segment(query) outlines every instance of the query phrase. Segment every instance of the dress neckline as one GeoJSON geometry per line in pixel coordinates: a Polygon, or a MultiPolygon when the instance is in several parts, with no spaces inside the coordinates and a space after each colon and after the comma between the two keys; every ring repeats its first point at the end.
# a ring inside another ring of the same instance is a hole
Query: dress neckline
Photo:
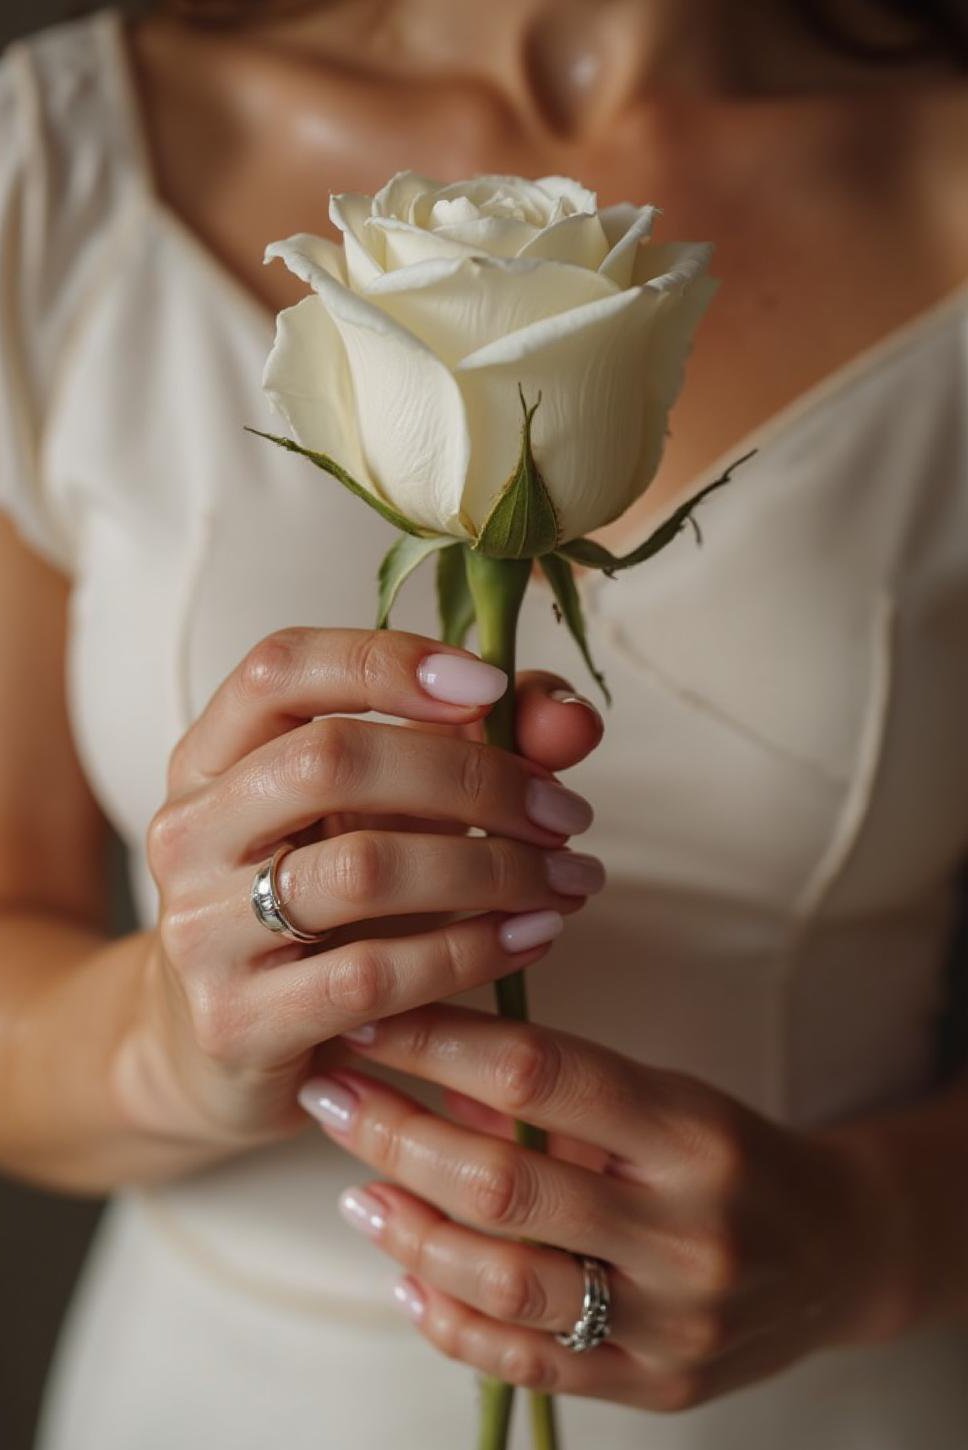
{"type": "MultiPolygon", "coordinates": [[[[968,316],[968,276],[941,297],[893,327],[837,365],[747,431],[694,476],[641,526],[639,537],[616,544],[613,552],[626,553],[737,460],[760,450],[814,414],[825,403],[844,395],[854,383],[869,377],[960,309],[968,316]]],[[[109,82],[116,99],[125,138],[134,155],[140,189],[152,215],[166,227],[230,302],[249,314],[263,333],[273,332],[277,313],[244,284],[168,202],[161,191],[154,163],[132,61],[124,31],[127,17],[113,5],[96,12],[94,18],[104,38],[109,82]]]]}

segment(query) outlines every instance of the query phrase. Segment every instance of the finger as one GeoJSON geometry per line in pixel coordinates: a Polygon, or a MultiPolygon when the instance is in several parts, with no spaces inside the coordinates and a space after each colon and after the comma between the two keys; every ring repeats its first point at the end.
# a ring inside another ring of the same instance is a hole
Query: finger
{"type": "MultiPolygon", "coordinates": [[[[579,1317],[584,1294],[584,1274],[576,1257],[558,1250],[489,1237],[458,1223],[395,1184],[379,1182],[343,1190],[338,1205],[347,1222],[423,1281],[498,1320],[553,1332],[569,1332],[579,1317]]],[[[616,1268],[609,1269],[611,1339],[620,1344],[639,1333],[648,1316],[642,1292],[616,1268]]]]}
{"type": "Polygon", "coordinates": [[[636,1360],[617,1345],[606,1341],[591,1351],[576,1354],[556,1342],[552,1335],[526,1328],[514,1327],[491,1318],[407,1274],[395,1288],[395,1297],[426,1340],[449,1358],[460,1360],[487,1376],[520,1387],[555,1394],[571,1394],[629,1404],[641,1403],[643,1392],[641,1369],[636,1360]]]}
{"type": "Polygon", "coordinates": [[[518,749],[522,755],[552,771],[557,771],[574,765],[586,757],[601,741],[605,726],[602,717],[591,701],[580,695],[562,678],[546,672],[528,672],[518,676],[516,702],[516,740],[518,749]]]}
{"type": "Polygon", "coordinates": [[[489,914],[452,923],[412,935],[360,940],[273,965],[238,982],[232,997],[232,1021],[224,1024],[222,1035],[232,1056],[241,1063],[274,1063],[294,1057],[372,1017],[405,1011],[419,1004],[452,996],[540,961],[564,923],[560,915],[551,911],[508,918],[505,914],[489,914]]]}
{"type": "Polygon", "coordinates": [[[365,1057],[476,1098],[498,1112],[595,1145],[634,1164],[647,1152],[653,1168],[661,1166],[662,1149],[673,1155],[683,1150],[672,1136],[664,1111],[670,1092],[663,1075],[587,1039],[530,1023],[516,1022],[464,1006],[436,1004],[393,1019],[366,1025],[367,1032],[354,1034],[351,1045],[365,1057]]]}
{"type": "MultiPolygon", "coordinates": [[[[562,910],[603,887],[605,870],[596,858],[565,850],[546,851],[501,837],[448,837],[384,831],[358,831],[299,848],[286,854],[277,871],[278,893],[287,915],[306,932],[320,932],[380,917],[428,913],[503,911],[517,914],[545,909],[562,910]]],[[[266,930],[249,907],[248,894],[251,872],[244,867],[224,885],[225,917],[234,909],[239,918],[234,938],[240,948],[258,955],[266,945],[266,930]]]]}
{"type": "Polygon", "coordinates": [[[595,1173],[537,1152],[463,1129],[382,1082],[342,1068],[336,1076],[308,1079],[300,1091],[299,1102],[318,1119],[324,1130],[364,1162],[450,1214],[492,1234],[520,1237],[621,1263],[640,1260],[644,1237],[642,1191],[618,1179],[595,1173]]]}
{"type": "MultiPolygon", "coordinates": [[[[445,1088],[443,1095],[444,1104],[454,1118],[465,1126],[509,1140],[515,1139],[514,1119],[508,1115],[500,1113],[462,1094],[445,1088]]],[[[547,1152],[566,1161],[583,1165],[596,1171],[601,1171],[609,1157],[605,1151],[579,1140],[552,1133],[547,1136],[547,1152]]]]}
{"type": "Polygon", "coordinates": [[[515,754],[472,741],[402,729],[395,725],[339,718],[327,718],[311,721],[257,748],[213,782],[168,808],[179,818],[169,823],[168,838],[178,850],[178,870],[193,871],[196,864],[227,858],[234,865],[263,859],[269,846],[320,819],[346,812],[376,816],[439,819],[545,845],[556,845],[588,828],[593,816],[591,804],[515,754]]]}
{"type": "Polygon", "coordinates": [[[464,651],[415,634],[387,630],[325,629],[296,626],[277,631],[259,641],[218,687],[202,712],[178,743],[169,761],[168,794],[174,798],[210,781],[265,742],[320,714],[374,711],[416,720],[456,725],[480,718],[507,687],[504,673],[464,651]]]}

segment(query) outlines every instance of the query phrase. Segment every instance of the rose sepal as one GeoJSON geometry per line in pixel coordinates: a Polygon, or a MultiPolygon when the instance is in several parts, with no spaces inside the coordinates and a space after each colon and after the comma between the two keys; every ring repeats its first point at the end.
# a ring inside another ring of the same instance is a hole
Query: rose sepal
{"type": "Polygon", "coordinates": [[[531,442],[531,424],[534,413],[541,402],[541,391],[531,406],[527,405],[520,382],[518,391],[523,413],[520,453],[516,467],[500,491],[487,517],[473,542],[473,550],[494,559],[531,559],[553,551],[557,546],[560,535],[559,520],[549,492],[534,457],[531,442]]]}

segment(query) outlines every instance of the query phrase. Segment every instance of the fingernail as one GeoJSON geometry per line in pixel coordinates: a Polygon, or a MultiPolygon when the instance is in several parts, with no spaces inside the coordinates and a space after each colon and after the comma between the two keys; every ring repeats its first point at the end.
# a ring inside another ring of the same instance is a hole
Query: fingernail
{"type": "Polygon", "coordinates": [[[600,891],[605,883],[605,871],[602,862],[594,856],[566,851],[546,853],[545,862],[547,879],[554,890],[567,895],[588,895],[600,891]]]}
{"type": "Polygon", "coordinates": [[[365,1045],[374,1043],[376,1035],[376,1024],[371,1022],[362,1024],[356,1028],[344,1031],[338,1036],[355,1044],[365,1045]]]}
{"type": "Polygon", "coordinates": [[[354,1228],[373,1238],[378,1238],[386,1225],[386,1211],[383,1205],[372,1195],[357,1186],[343,1190],[338,1199],[338,1208],[345,1220],[354,1228]]]}
{"type": "Polygon", "coordinates": [[[534,777],[529,781],[525,796],[525,811],[532,822],[546,829],[568,835],[584,832],[594,819],[591,804],[581,796],[552,781],[534,777]]]}
{"type": "Polygon", "coordinates": [[[514,916],[503,922],[499,929],[499,938],[505,950],[512,953],[528,950],[552,940],[558,936],[564,926],[564,919],[559,912],[552,910],[544,910],[514,916]]]}
{"type": "Polygon", "coordinates": [[[426,1304],[423,1294],[412,1279],[408,1276],[394,1285],[393,1293],[396,1300],[412,1319],[419,1321],[423,1316],[426,1304]]]}
{"type": "Polygon", "coordinates": [[[425,657],[418,666],[417,675],[422,688],[436,699],[460,705],[475,706],[493,703],[506,692],[509,677],[503,670],[479,660],[451,654],[437,653],[425,657]]]}
{"type": "Polygon", "coordinates": [[[559,703],[580,705],[590,712],[600,726],[604,727],[604,720],[600,712],[590,699],[567,689],[557,689],[550,692],[549,698],[559,703]]]}
{"type": "Polygon", "coordinates": [[[359,1103],[358,1095],[344,1084],[327,1077],[316,1077],[303,1083],[297,1095],[300,1105],[311,1115],[323,1124],[339,1131],[345,1131],[350,1126],[359,1103]]]}

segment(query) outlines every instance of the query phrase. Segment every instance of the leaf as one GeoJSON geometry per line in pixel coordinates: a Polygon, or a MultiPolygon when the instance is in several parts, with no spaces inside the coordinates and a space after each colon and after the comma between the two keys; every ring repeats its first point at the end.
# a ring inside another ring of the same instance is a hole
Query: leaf
{"type": "Polygon", "coordinates": [[[378,570],[379,600],[376,627],[382,629],[388,626],[390,613],[400,588],[409,575],[427,558],[434,552],[452,546],[449,537],[418,538],[404,534],[393,545],[384,558],[378,570]]]}
{"type": "Polygon", "coordinates": [[[448,644],[463,647],[468,632],[475,619],[475,610],[466,575],[465,560],[465,544],[456,543],[438,553],[436,578],[438,613],[442,632],[441,639],[448,644]]]}
{"type": "Polygon", "coordinates": [[[616,556],[601,545],[590,539],[574,539],[557,549],[559,555],[588,568],[598,569],[611,576],[617,572],[642,562],[665,548],[688,522],[696,530],[697,543],[703,542],[698,526],[692,515],[693,511],[708,495],[728,482],[734,470],[756,453],[755,448],[728,466],[724,473],[679,507],[651,536],[625,556],[616,556]]]}
{"type": "Polygon", "coordinates": [[[580,597],[574,579],[573,567],[558,553],[542,556],[539,562],[553,589],[557,606],[590,671],[600,688],[608,704],[612,705],[612,698],[603,674],[596,668],[590,652],[580,597]]]}
{"type": "Polygon", "coordinates": [[[304,448],[292,439],[264,432],[246,425],[246,431],[273,442],[279,446],[308,458],[318,467],[329,473],[344,485],[347,489],[365,502],[386,520],[404,533],[418,537],[451,537],[437,535],[411,521],[355,479],[337,463],[326,455],[304,448]]]}
{"type": "Polygon", "coordinates": [[[524,416],[519,460],[515,470],[506,481],[472,547],[489,557],[514,559],[531,558],[555,550],[559,535],[559,524],[552,501],[534,458],[531,446],[531,419],[541,400],[540,390],[534,404],[528,409],[520,383],[518,389],[524,416]]]}

